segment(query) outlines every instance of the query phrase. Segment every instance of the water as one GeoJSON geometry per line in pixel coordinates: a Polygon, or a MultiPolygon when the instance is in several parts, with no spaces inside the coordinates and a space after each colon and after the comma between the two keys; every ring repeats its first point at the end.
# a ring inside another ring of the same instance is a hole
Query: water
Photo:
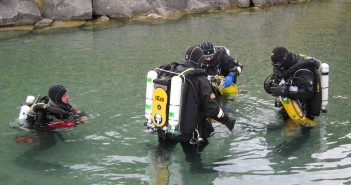
{"type": "Polygon", "coordinates": [[[203,15],[189,15],[177,20],[155,21],[148,22],[132,21],[99,26],[41,32],[0,32],[0,101],[1,116],[0,127],[0,184],[206,184],[351,184],[351,164],[350,101],[350,86],[348,82],[351,65],[348,61],[351,57],[350,49],[351,27],[351,2],[334,0],[277,6],[263,9],[239,9],[203,15]],[[214,124],[216,133],[210,140],[210,144],[200,152],[195,154],[178,145],[172,146],[158,146],[157,137],[144,129],[145,80],[147,71],[162,64],[181,60],[187,47],[210,39],[214,44],[227,46],[231,52],[244,66],[244,70],[238,81],[239,88],[249,92],[237,96],[234,100],[225,103],[222,108],[239,119],[232,134],[223,125],[214,124]],[[276,45],[282,45],[294,52],[301,53],[316,57],[330,65],[330,84],[328,112],[317,118],[318,126],[309,132],[304,132],[280,118],[274,106],[272,97],[263,91],[263,79],[271,73],[270,52],[276,45]],[[39,144],[38,137],[33,133],[13,128],[9,125],[15,122],[19,112],[19,105],[29,95],[45,95],[49,87],[57,82],[66,86],[71,97],[71,103],[89,114],[91,122],[71,129],[61,130],[59,135],[44,135],[44,142],[39,144]],[[34,144],[17,144],[14,137],[22,135],[34,137],[34,144]]]}

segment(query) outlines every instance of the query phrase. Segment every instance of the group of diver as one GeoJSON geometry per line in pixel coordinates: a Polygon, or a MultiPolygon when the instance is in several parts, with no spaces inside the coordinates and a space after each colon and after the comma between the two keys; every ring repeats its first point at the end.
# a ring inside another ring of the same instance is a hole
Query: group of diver
{"type": "MultiPolygon", "coordinates": [[[[218,122],[224,125],[228,130],[232,131],[236,122],[236,118],[229,116],[227,112],[222,110],[220,96],[224,95],[223,90],[235,87],[236,82],[243,69],[243,65],[236,59],[230,55],[230,51],[225,46],[214,46],[212,42],[206,41],[201,44],[192,46],[186,49],[184,58],[180,63],[174,62],[160,66],[148,72],[147,77],[145,115],[147,120],[145,126],[155,132],[160,142],[167,141],[196,144],[206,143],[208,138],[214,133],[212,122],[218,122]]],[[[289,52],[285,47],[278,46],[274,48],[271,54],[271,59],[273,67],[273,72],[264,82],[264,91],[281,100],[276,102],[276,106],[282,107],[281,112],[293,119],[302,118],[313,122],[314,116],[319,116],[321,111],[326,111],[328,91],[322,92],[328,86],[328,78],[329,66],[314,58],[289,52]],[[290,111],[289,107],[295,111],[290,111]]],[[[58,128],[72,127],[88,121],[88,117],[85,113],[74,108],[69,102],[69,98],[66,88],[61,85],[54,85],[50,88],[47,96],[28,96],[26,101],[22,105],[19,119],[24,127],[34,130],[54,130],[58,128]]]]}
{"type": "MultiPolygon", "coordinates": [[[[214,122],[218,122],[224,125],[232,132],[237,119],[230,116],[221,109],[221,104],[219,96],[224,94],[219,90],[224,89],[236,84],[237,78],[241,73],[243,69],[243,65],[231,55],[228,49],[222,46],[214,46],[212,42],[206,41],[201,44],[192,46],[186,49],[184,60],[179,63],[175,62],[169,64],[163,65],[148,72],[147,77],[145,116],[147,120],[145,126],[149,129],[153,130],[157,134],[159,141],[186,142],[193,144],[198,144],[205,143],[214,131],[212,124],[214,122]],[[215,76],[221,76],[218,84],[214,86],[211,79],[215,76]]],[[[288,51],[285,47],[278,46],[273,49],[271,56],[271,60],[273,68],[273,72],[264,82],[264,88],[266,92],[277,98],[276,106],[281,108],[281,112],[288,117],[298,121],[301,126],[307,127],[311,127],[315,126],[314,117],[319,116],[321,111],[326,111],[329,66],[314,58],[300,54],[295,54],[288,51]],[[322,90],[324,89],[324,100],[322,97],[322,90]]]]}

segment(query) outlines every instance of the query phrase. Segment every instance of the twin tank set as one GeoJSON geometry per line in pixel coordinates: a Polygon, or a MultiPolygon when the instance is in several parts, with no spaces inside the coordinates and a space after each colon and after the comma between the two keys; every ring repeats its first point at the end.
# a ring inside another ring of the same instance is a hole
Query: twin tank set
{"type": "Polygon", "coordinates": [[[155,129],[155,127],[161,128],[166,131],[178,135],[179,133],[178,126],[180,122],[181,118],[181,112],[182,94],[183,84],[185,83],[185,79],[184,75],[180,74],[176,75],[171,78],[171,82],[170,86],[167,86],[154,83],[154,80],[158,78],[158,74],[155,70],[163,70],[158,68],[147,73],[146,98],[145,112],[145,116],[147,120],[146,125],[148,128],[155,129]]]}

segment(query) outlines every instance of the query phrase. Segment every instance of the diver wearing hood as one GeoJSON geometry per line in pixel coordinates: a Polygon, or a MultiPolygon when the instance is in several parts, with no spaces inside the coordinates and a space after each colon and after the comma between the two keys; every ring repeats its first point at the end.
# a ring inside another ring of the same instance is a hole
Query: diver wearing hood
{"type": "Polygon", "coordinates": [[[158,135],[160,139],[170,139],[174,141],[189,142],[197,134],[197,138],[201,138],[205,140],[209,137],[214,130],[211,124],[207,120],[207,118],[211,118],[223,124],[231,131],[233,130],[236,119],[235,118],[231,118],[220,108],[215,95],[208,80],[205,72],[201,69],[200,69],[204,61],[204,55],[202,49],[197,46],[191,46],[186,51],[184,59],[181,64],[173,62],[173,63],[161,66],[160,68],[178,73],[184,74],[188,86],[185,91],[184,101],[186,105],[183,106],[182,117],[180,125],[182,134],[178,136],[175,136],[169,133],[165,133],[163,129],[158,129],[158,135]]]}
{"type": "Polygon", "coordinates": [[[206,41],[200,45],[200,46],[204,53],[204,63],[202,67],[206,70],[207,75],[213,76],[217,75],[224,76],[225,80],[223,85],[225,88],[230,86],[232,83],[236,83],[237,79],[237,76],[239,76],[243,68],[243,65],[236,60],[236,59],[229,55],[227,53],[225,49],[221,47],[215,49],[212,42],[206,41]]]}
{"type": "Polygon", "coordinates": [[[273,74],[265,80],[264,87],[266,92],[276,97],[281,96],[290,98],[301,102],[303,107],[306,112],[306,116],[312,120],[315,116],[320,116],[321,106],[320,78],[318,70],[320,66],[320,62],[312,57],[310,57],[300,54],[294,54],[290,52],[284,47],[279,46],[274,48],[271,54],[271,59],[273,67],[273,74]],[[286,83],[284,84],[279,84],[283,79],[286,83]]]}
{"type": "Polygon", "coordinates": [[[31,110],[28,116],[27,121],[31,127],[37,128],[42,127],[47,127],[49,123],[57,121],[61,121],[65,120],[74,123],[85,123],[88,119],[87,115],[80,111],[77,111],[69,102],[69,96],[67,91],[65,87],[61,85],[54,85],[49,88],[48,95],[43,97],[37,97],[37,101],[31,106],[31,110]]]}

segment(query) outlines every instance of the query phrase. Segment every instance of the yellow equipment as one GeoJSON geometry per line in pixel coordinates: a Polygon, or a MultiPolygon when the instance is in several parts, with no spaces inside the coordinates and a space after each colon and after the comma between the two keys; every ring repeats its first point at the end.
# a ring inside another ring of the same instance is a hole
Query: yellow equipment
{"type": "Polygon", "coordinates": [[[152,120],[153,124],[157,127],[161,127],[166,124],[167,118],[167,107],[168,97],[166,91],[162,88],[159,87],[155,89],[153,96],[153,100],[154,102],[152,106],[152,120]]]}
{"type": "Polygon", "coordinates": [[[224,76],[220,76],[218,75],[210,77],[209,76],[210,83],[211,81],[212,86],[218,88],[220,93],[225,96],[235,95],[239,93],[238,86],[237,88],[236,84],[232,83],[229,87],[225,88],[224,89],[223,85],[222,85],[225,79],[224,76]]]}
{"type": "Polygon", "coordinates": [[[285,97],[284,98],[280,97],[279,97],[282,105],[290,118],[297,123],[302,126],[307,127],[313,127],[317,125],[318,124],[314,121],[306,117],[304,112],[300,104],[295,100],[285,97]]]}

